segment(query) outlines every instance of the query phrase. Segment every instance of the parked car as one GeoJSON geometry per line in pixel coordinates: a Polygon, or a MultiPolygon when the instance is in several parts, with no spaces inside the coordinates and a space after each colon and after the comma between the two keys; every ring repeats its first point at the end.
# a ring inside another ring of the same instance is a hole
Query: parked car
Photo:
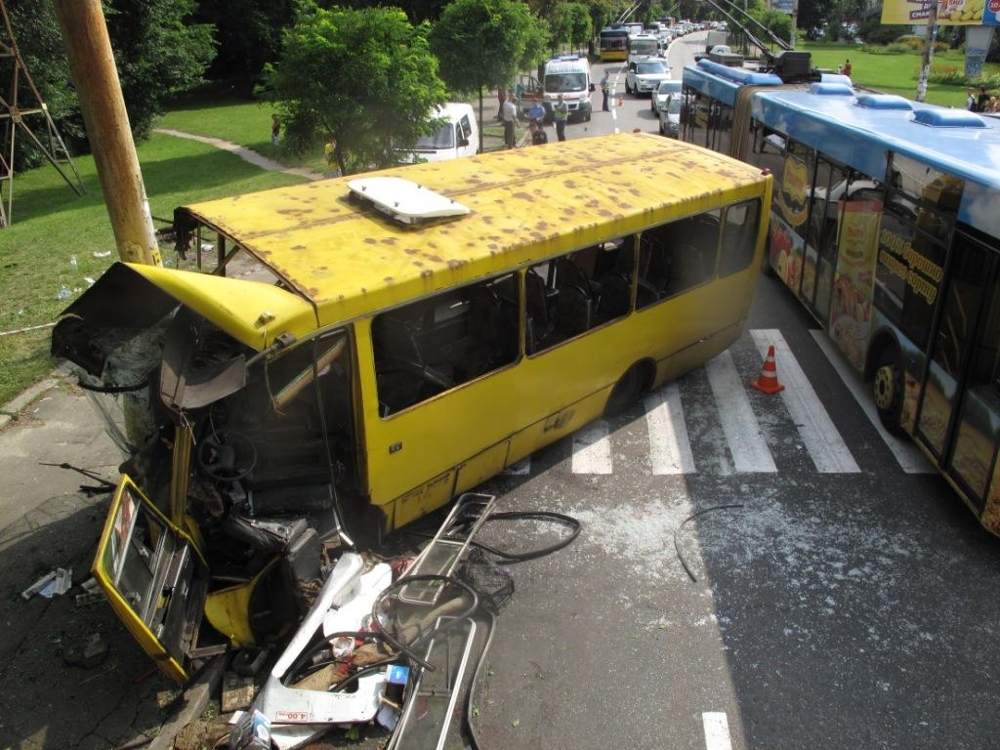
{"type": "Polygon", "coordinates": [[[479,152],[479,128],[474,109],[468,103],[446,103],[435,110],[434,115],[441,123],[437,131],[430,135],[420,137],[411,149],[402,155],[402,161],[410,163],[422,161],[438,161],[474,155],[479,152]]]}
{"type": "Polygon", "coordinates": [[[656,114],[671,95],[680,96],[682,85],[680,80],[669,80],[661,81],[655,92],[651,94],[651,110],[656,114]]]}
{"type": "Polygon", "coordinates": [[[648,57],[630,63],[626,76],[626,93],[633,94],[647,93],[652,94],[657,88],[660,82],[670,79],[670,72],[666,61],[660,58],[648,57]]]}
{"type": "Polygon", "coordinates": [[[668,96],[665,102],[658,110],[659,120],[659,132],[663,135],[674,138],[679,138],[680,134],[681,112],[682,98],[681,94],[677,93],[668,96]]]}

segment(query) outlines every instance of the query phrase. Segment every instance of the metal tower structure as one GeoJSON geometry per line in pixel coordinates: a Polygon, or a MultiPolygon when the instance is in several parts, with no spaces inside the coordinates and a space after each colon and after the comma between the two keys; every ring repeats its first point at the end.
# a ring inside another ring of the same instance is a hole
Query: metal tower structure
{"type": "Polygon", "coordinates": [[[10,71],[6,81],[0,81],[0,191],[0,229],[10,225],[13,189],[15,140],[19,131],[40,149],[52,165],[56,168],[67,183],[80,196],[86,192],[81,178],[48,110],[28,71],[18,50],[16,39],[4,0],[0,0],[0,9],[7,38],[0,33],[0,66],[10,71]],[[24,94],[25,102],[19,102],[19,94],[24,94]]]}

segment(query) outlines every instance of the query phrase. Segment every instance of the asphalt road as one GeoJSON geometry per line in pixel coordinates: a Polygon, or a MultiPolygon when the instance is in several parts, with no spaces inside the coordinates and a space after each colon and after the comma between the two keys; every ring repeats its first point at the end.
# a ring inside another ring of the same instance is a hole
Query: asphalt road
{"type": "Polygon", "coordinates": [[[532,458],[541,466],[528,477],[504,477],[492,482],[506,509],[539,508],[569,514],[584,523],[580,537],[565,551],[514,567],[518,593],[501,617],[479,719],[490,748],[547,747],[601,748],[621,747],[706,749],[981,748],[994,744],[998,720],[990,706],[1000,661],[991,647],[1000,608],[993,593],[1000,579],[997,541],[985,533],[937,474],[905,472],[809,334],[811,325],[776,281],[763,279],[748,331],[730,352],[743,387],[760,372],[761,360],[753,331],[780,331],[793,357],[777,363],[801,368],[857,467],[820,470],[783,395],[767,396],[745,388],[774,471],[741,472],[734,461],[747,448],[729,437],[711,366],[691,373],[676,385],[696,466],[678,475],[654,475],[646,404],[607,425],[609,475],[575,472],[573,455],[584,447],[567,440],[532,458]]]}

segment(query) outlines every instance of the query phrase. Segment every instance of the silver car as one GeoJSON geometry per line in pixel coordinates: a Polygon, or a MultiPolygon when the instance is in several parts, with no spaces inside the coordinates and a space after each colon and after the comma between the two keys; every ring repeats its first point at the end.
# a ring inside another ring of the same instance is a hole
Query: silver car
{"type": "Polygon", "coordinates": [[[668,96],[666,100],[660,107],[658,111],[659,119],[659,130],[661,134],[669,137],[676,138],[680,138],[680,129],[682,97],[680,93],[676,93],[668,96]]]}
{"type": "Polygon", "coordinates": [[[674,95],[680,95],[682,86],[682,82],[678,80],[666,80],[661,82],[656,90],[651,96],[651,111],[658,113],[661,106],[665,104],[669,96],[674,95]]]}

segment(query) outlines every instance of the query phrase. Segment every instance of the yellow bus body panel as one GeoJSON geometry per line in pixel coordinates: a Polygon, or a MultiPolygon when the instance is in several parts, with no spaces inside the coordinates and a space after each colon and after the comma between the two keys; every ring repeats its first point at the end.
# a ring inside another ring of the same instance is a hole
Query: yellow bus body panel
{"type": "Polygon", "coordinates": [[[128,264],[129,268],[177,300],[203,316],[238,341],[258,351],[269,347],[279,334],[289,333],[299,338],[316,330],[316,316],[312,304],[297,295],[271,284],[140,264],[128,264]]]}

